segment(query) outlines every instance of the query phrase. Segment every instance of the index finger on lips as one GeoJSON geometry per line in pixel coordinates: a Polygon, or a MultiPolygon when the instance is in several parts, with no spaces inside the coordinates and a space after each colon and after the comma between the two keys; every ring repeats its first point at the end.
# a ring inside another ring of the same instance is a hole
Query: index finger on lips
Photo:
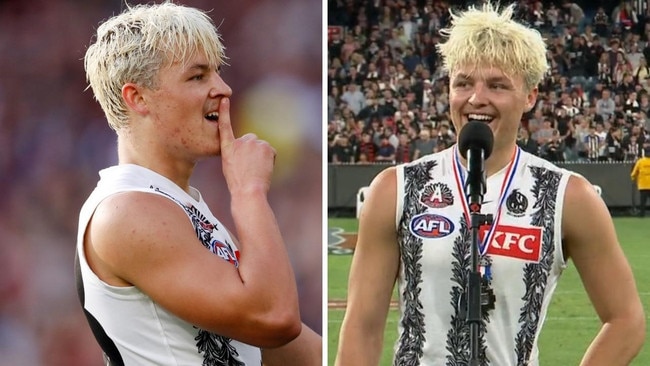
{"type": "Polygon", "coordinates": [[[234,134],[231,123],[230,116],[230,102],[229,98],[224,98],[220,101],[219,110],[219,118],[218,122],[219,136],[220,144],[222,148],[227,147],[232,144],[235,139],[234,134]]]}

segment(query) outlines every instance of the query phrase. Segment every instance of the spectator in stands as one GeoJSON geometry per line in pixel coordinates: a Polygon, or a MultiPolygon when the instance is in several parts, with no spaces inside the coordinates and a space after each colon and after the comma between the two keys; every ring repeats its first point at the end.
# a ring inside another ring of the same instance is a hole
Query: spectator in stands
{"type": "Polygon", "coordinates": [[[644,89],[648,90],[650,86],[650,67],[648,66],[646,58],[643,56],[639,58],[639,64],[637,68],[633,72],[634,79],[636,84],[641,84],[644,89]]]}
{"type": "Polygon", "coordinates": [[[404,163],[412,161],[413,151],[413,146],[411,143],[408,133],[404,132],[399,134],[399,143],[396,150],[395,155],[395,163],[404,163]]]}
{"type": "MultiPolygon", "coordinates": [[[[396,126],[392,125],[389,126],[384,126],[382,133],[378,142],[379,143],[376,142],[377,145],[381,145],[381,140],[385,138],[395,149],[399,143],[399,139],[395,132],[394,133],[396,126]]],[[[409,118],[411,117],[407,117],[407,119],[409,118]]]]}
{"type": "Polygon", "coordinates": [[[614,25],[621,28],[621,29],[629,32],[636,28],[639,21],[636,12],[629,1],[622,1],[619,5],[615,7],[612,13],[612,20],[614,25]]]}
{"type": "Polygon", "coordinates": [[[344,42],[341,47],[340,59],[343,64],[347,63],[352,55],[360,46],[351,33],[344,36],[344,42]]]}
{"type": "Polygon", "coordinates": [[[534,108],[532,117],[530,118],[529,118],[527,126],[528,131],[531,135],[537,131],[542,127],[544,118],[542,110],[543,109],[539,107],[542,105],[539,101],[538,104],[536,108],[534,108]]]}
{"type": "Polygon", "coordinates": [[[375,159],[377,151],[377,147],[373,141],[374,130],[369,129],[362,132],[361,141],[358,147],[357,152],[357,159],[362,153],[365,157],[365,160],[370,163],[375,162],[375,159]]]}
{"type": "Polygon", "coordinates": [[[591,41],[587,43],[587,47],[585,55],[585,73],[587,78],[592,78],[597,79],[599,76],[599,72],[600,68],[599,63],[602,54],[606,52],[600,41],[600,37],[598,35],[594,35],[591,41]]]}
{"type": "Polygon", "coordinates": [[[393,116],[397,110],[397,108],[399,101],[394,97],[394,93],[392,89],[388,88],[384,88],[382,92],[383,94],[383,98],[380,102],[382,106],[382,110],[383,116],[393,116]]]}
{"type": "Polygon", "coordinates": [[[431,138],[431,131],[429,127],[425,127],[420,130],[419,137],[414,143],[414,148],[413,161],[423,156],[430,154],[434,152],[436,147],[436,140],[431,138]]]}
{"type": "Polygon", "coordinates": [[[556,6],[555,3],[551,3],[546,13],[547,23],[547,27],[550,28],[550,29],[552,33],[556,33],[558,29],[557,28],[558,25],[560,20],[560,15],[559,10],[556,6]]]}
{"type": "Polygon", "coordinates": [[[447,146],[451,146],[455,141],[455,134],[451,131],[449,121],[442,121],[439,126],[437,137],[437,144],[443,143],[447,146]]]}
{"type": "Polygon", "coordinates": [[[405,50],[404,57],[403,55],[402,61],[405,70],[410,74],[414,73],[417,66],[420,65],[421,61],[420,57],[414,52],[413,47],[409,46],[405,50]]]}
{"type": "Polygon", "coordinates": [[[369,124],[371,120],[375,119],[380,120],[384,115],[382,106],[378,102],[377,98],[370,96],[372,97],[367,98],[365,106],[361,109],[357,115],[357,118],[364,121],[369,124]]]}
{"type": "Polygon", "coordinates": [[[622,136],[621,129],[616,127],[611,127],[609,130],[605,142],[606,140],[607,157],[609,161],[624,161],[624,153],[622,143],[622,136]]]}
{"type": "Polygon", "coordinates": [[[535,139],[531,138],[528,129],[522,126],[519,130],[519,133],[517,141],[518,146],[525,151],[535,155],[539,155],[539,145],[535,139]]]}
{"type": "MultiPolygon", "coordinates": [[[[639,112],[643,112],[647,116],[650,111],[650,97],[647,93],[647,92],[640,95],[639,112]]],[[[640,117],[640,113],[637,117],[638,120],[640,117]]]]}
{"type": "Polygon", "coordinates": [[[628,61],[631,65],[633,71],[637,70],[640,64],[640,59],[644,57],[642,52],[639,48],[639,43],[637,42],[632,42],[626,51],[626,57],[628,61]]]}
{"type": "Polygon", "coordinates": [[[642,144],[639,143],[638,139],[638,135],[630,135],[626,137],[626,141],[625,139],[623,143],[624,159],[626,161],[636,161],[642,154],[642,144]]]}
{"type": "Polygon", "coordinates": [[[644,151],[644,156],[636,161],[631,174],[631,179],[636,182],[640,197],[639,206],[639,217],[645,217],[646,207],[650,200],[650,148],[646,148],[644,151]]]}
{"type": "Polygon", "coordinates": [[[360,91],[358,85],[350,82],[345,89],[345,90],[341,96],[341,101],[345,102],[356,116],[361,111],[365,107],[366,103],[364,94],[360,91]]]}
{"type": "Polygon", "coordinates": [[[636,114],[640,111],[640,107],[639,103],[637,99],[637,94],[635,91],[631,91],[627,94],[627,98],[625,101],[623,105],[623,111],[625,115],[631,118],[632,116],[636,114]]]}
{"type": "Polygon", "coordinates": [[[353,146],[350,144],[348,135],[344,134],[340,134],[335,137],[333,141],[334,145],[332,149],[332,162],[336,164],[337,163],[355,163],[355,152],[353,146]]]}
{"type": "Polygon", "coordinates": [[[543,146],[547,144],[552,138],[555,127],[551,118],[549,117],[544,117],[543,123],[541,128],[532,134],[532,138],[536,141],[539,146],[543,146]]]}
{"type": "Polygon", "coordinates": [[[396,149],[391,143],[386,135],[383,135],[381,138],[380,143],[378,147],[376,156],[375,158],[375,162],[382,163],[394,163],[396,159],[396,149]]]}
{"type": "Polygon", "coordinates": [[[633,70],[630,69],[630,65],[628,62],[623,69],[627,71],[625,71],[622,76],[621,81],[617,83],[615,90],[616,94],[620,98],[624,99],[628,94],[637,90],[637,85],[634,79],[633,70]]]}
{"type": "Polygon", "coordinates": [[[541,153],[544,158],[550,161],[555,162],[563,162],[565,159],[564,155],[564,151],[565,145],[564,140],[557,129],[553,129],[551,138],[541,147],[541,153]]]}
{"type": "Polygon", "coordinates": [[[593,22],[594,32],[600,36],[605,38],[609,36],[609,17],[602,6],[597,8],[597,10],[593,18],[593,22]]]}
{"type": "Polygon", "coordinates": [[[596,101],[596,113],[602,117],[603,121],[609,121],[612,117],[615,111],[616,106],[614,101],[611,97],[611,91],[606,89],[602,93],[602,97],[596,101]]]}
{"type": "Polygon", "coordinates": [[[623,82],[626,75],[631,75],[633,71],[631,68],[631,65],[626,58],[625,54],[621,51],[615,53],[616,60],[613,69],[613,73],[612,77],[613,83],[618,86],[623,82]]]}
{"type": "Polygon", "coordinates": [[[588,19],[585,16],[583,9],[576,3],[569,0],[564,0],[562,5],[564,9],[568,12],[569,16],[567,20],[567,24],[573,24],[578,26],[578,32],[582,32],[584,30],[584,26],[588,23],[588,19]]]}
{"type": "Polygon", "coordinates": [[[594,162],[599,161],[601,156],[601,152],[605,145],[604,140],[597,132],[597,126],[602,126],[599,124],[590,126],[590,133],[585,138],[584,144],[586,152],[586,156],[588,160],[594,162]]]}

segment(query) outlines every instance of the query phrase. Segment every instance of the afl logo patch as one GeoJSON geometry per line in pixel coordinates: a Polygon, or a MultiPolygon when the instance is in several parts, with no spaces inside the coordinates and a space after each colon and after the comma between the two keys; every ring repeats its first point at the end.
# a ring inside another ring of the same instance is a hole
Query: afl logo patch
{"type": "Polygon", "coordinates": [[[433,214],[423,213],[412,218],[409,227],[412,234],[424,239],[436,239],[445,237],[453,233],[455,226],[451,220],[444,216],[433,214]]]}
{"type": "Polygon", "coordinates": [[[520,217],[524,216],[528,206],[528,201],[525,195],[519,192],[519,190],[515,189],[511,193],[506,200],[506,207],[509,214],[516,217],[520,217]]]}

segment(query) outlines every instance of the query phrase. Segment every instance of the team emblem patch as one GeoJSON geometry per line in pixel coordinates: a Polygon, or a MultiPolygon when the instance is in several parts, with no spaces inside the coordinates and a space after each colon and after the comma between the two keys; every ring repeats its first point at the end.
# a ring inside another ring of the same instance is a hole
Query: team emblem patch
{"type": "Polygon", "coordinates": [[[528,207],[528,200],[525,195],[520,192],[516,189],[511,192],[511,193],[506,200],[506,206],[508,214],[517,217],[523,217],[528,207]]]}
{"type": "Polygon", "coordinates": [[[239,251],[234,251],[228,244],[215,239],[210,244],[210,250],[215,254],[225,260],[238,267],[239,263],[239,251]]]}
{"type": "Polygon", "coordinates": [[[435,214],[423,213],[412,218],[409,227],[412,234],[424,239],[436,239],[445,237],[453,233],[455,227],[452,221],[444,216],[435,214]]]}
{"type": "Polygon", "coordinates": [[[454,204],[454,199],[453,194],[450,188],[446,185],[442,183],[434,183],[434,184],[426,186],[422,194],[420,199],[421,203],[431,208],[443,208],[454,204]]]}

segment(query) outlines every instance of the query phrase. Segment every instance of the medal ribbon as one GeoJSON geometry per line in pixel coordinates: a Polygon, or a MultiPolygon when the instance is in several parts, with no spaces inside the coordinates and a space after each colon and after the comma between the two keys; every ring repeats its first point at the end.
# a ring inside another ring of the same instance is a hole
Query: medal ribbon
{"type": "MultiPolygon", "coordinates": [[[[520,150],[517,145],[509,164],[501,186],[496,215],[488,232],[483,239],[479,246],[479,252],[481,256],[485,255],[489,247],[489,244],[493,238],[501,216],[501,209],[509,191],[517,169],[520,156],[520,150]]],[[[461,196],[461,201],[468,226],[471,222],[470,214],[468,209],[469,203],[465,191],[465,171],[460,161],[457,145],[454,150],[455,163],[453,165],[454,175],[457,186],[461,196]]]]}

